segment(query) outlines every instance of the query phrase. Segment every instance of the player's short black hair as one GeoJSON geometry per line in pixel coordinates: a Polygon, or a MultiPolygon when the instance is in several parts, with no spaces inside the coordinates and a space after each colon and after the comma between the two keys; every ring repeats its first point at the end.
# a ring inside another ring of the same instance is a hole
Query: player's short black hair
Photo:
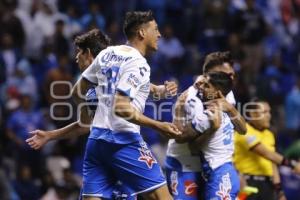
{"type": "Polygon", "coordinates": [[[222,64],[227,63],[231,66],[233,66],[233,60],[230,52],[228,51],[224,52],[215,52],[208,54],[205,58],[204,64],[203,67],[203,72],[206,73],[210,71],[212,69],[217,66],[224,65],[222,64]]]}
{"type": "Polygon", "coordinates": [[[127,39],[130,39],[135,36],[140,26],[154,20],[154,18],[152,12],[153,11],[147,11],[143,12],[139,11],[135,11],[131,12],[127,12],[126,14],[124,23],[123,28],[124,34],[126,35],[127,39]]]}
{"type": "Polygon", "coordinates": [[[222,72],[210,72],[206,75],[209,77],[209,82],[215,87],[222,92],[222,93],[225,97],[232,89],[233,85],[233,81],[230,76],[229,74],[222,72]]]}
{"type": "Polygon", "coordinates": [[[98,29],[93,29],[93,30],[78,36],[75,39],[75,45],[84,51],[85,51],[88,49],[90,49],[92,55],[95,57],[99,54],[99,52],[106,48],[110,45],[110,40],[108,36],[98,29]]]}

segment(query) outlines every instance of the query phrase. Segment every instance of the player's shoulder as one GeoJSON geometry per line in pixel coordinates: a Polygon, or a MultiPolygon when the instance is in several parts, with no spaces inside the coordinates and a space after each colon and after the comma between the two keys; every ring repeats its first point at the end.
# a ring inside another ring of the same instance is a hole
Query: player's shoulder
{"type": "Polygon", "coordinates": [[[147,62],[147,61],[143,55],[136,49],[133,47],[126,45],[118,45],[120,46],[115,46],[115,51],[119,53],[117,54],[123,56],[127,58],[129,58],[125,60],[124,64],[135,64],[144,67],[148,69],[150,69],[150,67],[147,62]]]}
{"type": "Polygon", "coordinates": [[[258,135],[259,136],[260,135],[260,131],[256,129],[248,123],[246,125],[247,131],[246,135],[248,136],[249,135],[258,135]]]}
{"type": "Polygon", "coordinates": [[[107,63],[111,62],[118,63],[130,62],[134,60],[146,60],[142,56],[137,53],[137,49],[136,51],[134,48],[126,46],[127,45],[119,45],[115,46],[110,46],[104,49],[97,55],[96,59],[97,59],[102,63],[107,63]]]}
{"type": "Polygon", "coordinates": [[[274,140],[272,139],[275,139],[274,133],[270,130],[269,129],[265,129],[263,132],[263,134],[264,134],[266,138],[274,140]]]}
{"type": "Polygon", "coordinates": [[[187,91],[187,96],[185,100],[185,103],[186,109],[191,108],[194,110],[193,111],[193,112],[196,111],[195,109],[197,109],[198,112],[199,111],[203,110],[203,104],[201,100],[199,95],[199,91],[193,86],[191,86],[187,89],[186,93],[187,91]]]}
{"type": "Polygon", "coordinates": [[[233,91],[230,91],[226,96],[227,103],[228,102],[231,104],[235,106],[236,105],[236,101],[233,91]]]}
{"type": "Polygon", "coordinates": [[[196,101],[200,101],[201,103],[201,100],[199,96],[199,92],[194,86],[190,86],[187,90],[187,96],[186,101],[193,99],[196,101]]]}
{"type": "Polygon", "coordinates": [[[127,45],[117,45],[119,46],[114,46],[110,48],[112,49],[120,55],[127,56],[129,56],[133,58],[134,59],[146,60],[142,54],[135,48],[127,45]]]}

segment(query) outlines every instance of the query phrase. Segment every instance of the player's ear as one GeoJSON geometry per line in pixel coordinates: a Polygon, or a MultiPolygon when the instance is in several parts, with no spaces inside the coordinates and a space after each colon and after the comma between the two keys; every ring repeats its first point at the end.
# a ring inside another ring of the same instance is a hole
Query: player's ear
{"type": "Polygon", "coordinates": [[[145,36],[146,32],[144,28],[140,28],[138,31],[138,33],[139,37],[144,38],[145,38],[145,36]]]}
{"type": "Polygon", "coordinates": [[[87,53],[89,57],[92,56],[93,56],[91,52],[91,49],[89,48],[87,48],[87,53]]]}

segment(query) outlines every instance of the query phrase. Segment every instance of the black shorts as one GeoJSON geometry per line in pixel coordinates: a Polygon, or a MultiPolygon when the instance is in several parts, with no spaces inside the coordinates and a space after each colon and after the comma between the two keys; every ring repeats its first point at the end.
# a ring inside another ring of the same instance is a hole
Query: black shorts
{"type": "Polygon", "coordinates": [[[245,178],[248,186],[256,187],[258,189],[258,193],[256,194],[251,194],[248,198],[247,196],[247,200],[276,200],[276,195],[271,177],[263,176],[258,176],[244,175],[245,178]]]}

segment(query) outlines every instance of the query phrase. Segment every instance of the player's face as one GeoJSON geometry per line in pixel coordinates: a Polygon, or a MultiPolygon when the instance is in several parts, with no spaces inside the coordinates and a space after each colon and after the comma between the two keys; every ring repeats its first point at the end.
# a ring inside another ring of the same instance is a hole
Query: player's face
{"type": "Polygon", "coordinates": [[[218,98],[218,91],[209,81],[209,77],[205,76],[205,78],[204,79],[200,79],[202,80],[197,84],[198,88],[202,94],[205,100],[210,100],[218,98]]]}
{"type": "Polygon", "coordinates": [[[152,51],[156,51],[158,48],[158,40],[161,36],[160,32],[159,31],[157,23],[154,20],[149,22],[145,25],[144,24],[145,38],[145,42],[148,48],[152,51]]]}
{"type": "Polygon", "coordinates": [[[84,71],[91,63],[91,58],[90,60],[91,55],[90,55],[89,51],[83,51],[83,49],[79,48],[77,48],[76,61],[77,65],[78,64],[80,71],[84,71]]]}
{"type": "Polygon", "coordinates": [[[196,88],[200,89],[201,85],[204,84],[205,80],[205,75],[199,75],[196,80],[194,84],[196,88]]]}
{"type": "Polygon", "coordinates": [[[268,129],[270,127],[271,115],[271,109],[268,103],[264,102],[259,102],[256,110],[253,116],[254,117],[258,120],[255,120],[256,125],[262,129],[268,129]]]}
{"type": "Polygon", "coordinates": [[[223,65],[216,66],[212,68],[209,72],[223,72],[230,75],[231,79],[234,80],[235,76],[235,72],[232,66],[228,63],[224,63],[223,65]]]}

